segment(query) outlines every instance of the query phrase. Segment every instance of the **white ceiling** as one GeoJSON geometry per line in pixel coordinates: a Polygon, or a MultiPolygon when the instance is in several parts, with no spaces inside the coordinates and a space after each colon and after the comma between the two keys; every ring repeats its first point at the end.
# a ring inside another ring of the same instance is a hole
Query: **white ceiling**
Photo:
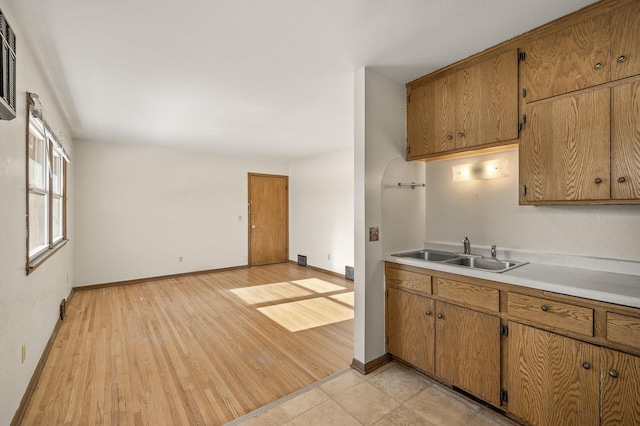
{"type": "Polygon", "coordinates": [[[404,83],[594,2],[585,0],[222,0],[7,0],[22,29],[28,28],[26,37],[61,98],[75,138],[106,142],[154,144],[231,156],[247,156],[288,161],[348,147],[353,141],[353,71],[365,66],[404,83]]]}

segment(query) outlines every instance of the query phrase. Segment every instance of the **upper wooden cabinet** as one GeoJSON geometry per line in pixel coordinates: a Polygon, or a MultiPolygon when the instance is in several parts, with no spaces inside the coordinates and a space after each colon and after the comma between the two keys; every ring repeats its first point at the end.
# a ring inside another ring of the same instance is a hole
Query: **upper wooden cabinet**
{"type": "Polygon", "coordinates": [[[611,80],[616,80],[631,76],[640,74],[640,3],[636,0],[613,10],[611,17],[611,80]]]}
{"type": "Polygon", "coordinates": [[[574,95],[568,95],[525,105],[524,111],[527,118],[524,135],[520,143],[521,199],[522,204],[543,204],[549,202],[609,202],[616,203],[640,200],[640,79],[631,82],[584,92],[574,95]]]}
{"type": "Polygon", "coordinates": [[[520,162],[522,169],[521,188],[527,202],[553,201],[606,200],[610,199],[609,142],[609,89],[601,89],[548,102],[527,105],[525,109],[527,120],[524,139],[520,146],[520,162]]]}
{"type": "Polygon", "coordinates": [[[640,80],[632,83],[616,86],[612,89],[611,144],[611,195],[613,199],[622,200],[640,199],[640,80]]]}
{"type": "Polygon", "coordinates": [[[610,36],[609,25],[610,19],[608,15],[601,15],[596,17],[534,40],[524,46],[523,51],[525,58],[523,63],[524,73],[524,89],[526,89],[526,101],[530,102],[549,97],[604,83],[609,81],[609,54],[610,36]]]}
{"type": "Polygon", "coordinates": [[[529,42],[522,48],[526,58],[523,63],[524,73],[523,87],[526,91],[526,101],[531,102],[559,95],[640,74],[640,3],[635,1],[613,9],[611,13],[603,13],[529,42]]]}
{"type": "Polygon", "coordinates": [[[510,49],[471,65],[453,70],[434,80],[407,85],[407,160],[416,159],[429,155],[463,151],[518,138],[518,54],[516,49],[510,49]]]}

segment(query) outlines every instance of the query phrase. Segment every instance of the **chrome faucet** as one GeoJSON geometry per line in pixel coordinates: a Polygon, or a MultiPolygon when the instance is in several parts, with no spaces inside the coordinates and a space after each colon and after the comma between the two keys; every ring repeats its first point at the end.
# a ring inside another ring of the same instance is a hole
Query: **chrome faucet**
{"type": "Polygon", "coordinates": [[[491,255],[492,259],[496,259],[497,257],[496,249],[496,245],[491,245],[491,255]]]}
{"type": "Polygon", "coordinates": [[[468,238],[468,237],[465,236],[464,240],[461,242],[463,242],[464,250],[464,254],[470,254],[470,242],[468,238]]]}

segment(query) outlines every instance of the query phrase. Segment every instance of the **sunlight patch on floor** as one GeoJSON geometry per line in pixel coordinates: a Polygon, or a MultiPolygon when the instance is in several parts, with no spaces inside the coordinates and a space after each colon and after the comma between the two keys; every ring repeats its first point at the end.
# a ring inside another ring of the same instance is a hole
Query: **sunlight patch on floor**
{"type": "MultiPolygon", "coordinates": [[[[352,307],[345,306],[345,302],[339,302],[326,297],[319,297],[311,299],[258,308],[259,311],[288,330],[294,332],[322,326],[353,319],[354,317],[354,312],[352,307]]],[[[350,295],[353,300],[353,291],[340,296],[345,296],[350,295]]]]}
{"type": "Polygon", "coordinates": [[[230,291],[247,303],[250,304],[256,304],[272,302],[280,300],[308,296],[314,294],[312,291],[289,282],[280,282],[282,283],[267,284],[263,285],[231,289],[230,291]]]}
{"type": "Polygon", "coordinates": [[[345,286],[342,286],[328,282],[319,278],[308,278],[310,279],[296,280],[291,282],[293,283],[317,293],[326,293],[346,290],[345,286]]]}
{"type": "Polygon", "coordinates": [[[333,299],[339,302],[349,306],[354,307],[354,293],[352,292],[347,292],[349,293],[345,293],[329,296],[329,298],[333,299]]]}

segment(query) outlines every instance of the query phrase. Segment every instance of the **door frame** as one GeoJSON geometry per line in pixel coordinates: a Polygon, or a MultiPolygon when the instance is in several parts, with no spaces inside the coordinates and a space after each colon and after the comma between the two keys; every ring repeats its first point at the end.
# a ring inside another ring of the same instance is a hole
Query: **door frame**
{"type": "Polygon", "coordinates": [[[259,177],[280,178],[284,178],[286,181],[286,189],[287,193],[286,202],[286,209],[287,213],[286,218],[286,259],[284,263],[289,262],[289,188],[289,176],[285,175],[281,175],[249,172],[247,175],[247,185],[248,190],[247,195],[247,212],[248,250],[247,261],[248,267],[252,267],[251,251],[251,184],[251,176],[259,177]]]}

